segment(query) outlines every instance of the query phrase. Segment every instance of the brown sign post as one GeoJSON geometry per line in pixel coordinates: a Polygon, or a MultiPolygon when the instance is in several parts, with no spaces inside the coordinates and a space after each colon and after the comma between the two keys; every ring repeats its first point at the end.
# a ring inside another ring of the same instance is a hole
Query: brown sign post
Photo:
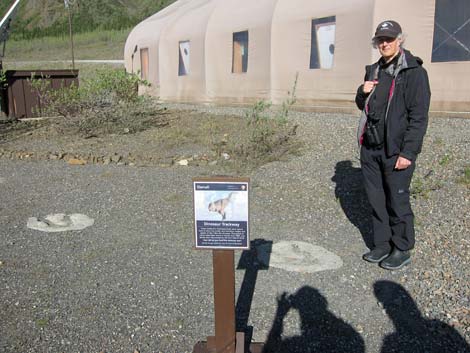
{"type": "Polygon", "coordinates": [[[211,249],[213,253],[214,305],[215,327],[215,336],[208,336],[206,342],[199,342],[194,346],[193,353],[261,353],[263,344],[249,344],[249,350],[245,350],[245,333],[236,331],[235,308],[235,284],[234,249],[249,249],[248,195],[249,189],[249,179],[243,178],[195,178],[193,182],[195,219],[195,237],[196,249],[211,249]]]}

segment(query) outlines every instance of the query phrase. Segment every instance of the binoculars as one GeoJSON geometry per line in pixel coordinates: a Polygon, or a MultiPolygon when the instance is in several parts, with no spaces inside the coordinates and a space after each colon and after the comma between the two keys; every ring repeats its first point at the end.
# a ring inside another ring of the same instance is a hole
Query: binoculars
{"type": "Polygon", "coordinates": [[[381,133],[379,130],[379,126],[380,120],[381,119],[376,116],[375,112],[371,112],[368,116],[365,132],[367,144],[371,147],[380,147],[383,143],[383,130],[381,133]]]}

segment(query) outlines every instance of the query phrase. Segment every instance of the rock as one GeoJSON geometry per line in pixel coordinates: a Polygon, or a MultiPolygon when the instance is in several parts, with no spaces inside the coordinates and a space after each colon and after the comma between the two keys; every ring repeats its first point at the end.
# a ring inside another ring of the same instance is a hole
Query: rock
{"type": "Polygon", "coordinates": [[[177,162],[177,164],[181,166],[188,166],[189,163],[187,159],[184,159],[177,162]]]}
{"type": "Polygon", "coordinates": [[[111,161],[114,163],[119,163],[122,159],[123,158],[119,155],[116,154],[111,157],[111,161]]]}
{"type": "Polygon", "coordinates": [[[288,271],[304,273],[312,273],[327,270],[337,269],[342,267],[343,263],[340,257],[322,247],[315,245],[299,241],[282,241],[271,245],[261,245],[257,248],[258,254],[258,260],[265,265],[282,269],[288,271]]]}
{"type": "Polygon", "coordinates": [[[67,153],[65,153],[61,156],[62,155],[59,155],[59,159],[61,159],[67,162],[69,159],[76,158],[72,155],[67,153]]]}
{"type": "Polygon", "coordinates": [[[81,159],[74,158],[70,159],[66,162],[70,165],[86,165],[87,163],[87,161],[82,159],[81,159]]]}
{"type": "Polygon", "coordinates": [[[43,220],[34,217],[30,217],[27,222],[27,226],[28,228],[45,232],[60,232],[72,230],[81,230],[86,228],[94,224],[94,219],[82,214],[72,214],[68,215],[64,214],[54,214],[46,216],[43,220]]]}

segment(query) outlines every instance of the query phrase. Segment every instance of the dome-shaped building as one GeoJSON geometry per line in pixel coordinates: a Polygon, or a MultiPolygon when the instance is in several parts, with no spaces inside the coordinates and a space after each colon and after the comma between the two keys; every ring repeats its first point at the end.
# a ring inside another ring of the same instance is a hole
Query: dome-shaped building
{"type": "Polygon", "coordinates": [[[150,92],[165,101],[225,103],[250,103],[261,98],[280,104],[292,88],[298,74],[297,93],[298,105],[325,110],[338,109],[356,110],[353,102],[357,86],[363,81],[364,66],[377,60],[379,55],[370,43],[377,24],[383,20],[394,19],[400,23],[407,37],[405,45],[413,54],[422,58],[429,74],[432,92],[432,111],[470,112],[470,84],[466,77],[470,69],[470,2],[466,0],[454,0],[451,7],[448,0],[419,0],[413,1],[397,0],[392,6],[383,0],[256,0],[179,0],[137,25],[129,35],[125,48],[126,70],[139,73],[152,84],[150,92]]]}

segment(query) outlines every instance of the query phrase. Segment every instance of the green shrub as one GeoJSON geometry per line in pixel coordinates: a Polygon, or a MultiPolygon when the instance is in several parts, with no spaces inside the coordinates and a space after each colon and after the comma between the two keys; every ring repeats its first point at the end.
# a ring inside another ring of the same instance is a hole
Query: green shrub
{"type": "Polygon", "coordinates": [[[134,103],[139,100],[138,89],[139,84],[149,86],[148,82],[142,80],[135,74],[130,74],[123,70],[103,70],[97,72],[96,78],[89,81],[85,87],[91,95],[106,96],[111,96],[112,99],[119,102],[130,103],[134,103]]]}
{"type": "Polygon", "coordinates": [[[270,114],[269,110],[273,104],[263,101],[258,101],[245,116],[247,121],[247,126],[249,133],[249,144],[245,146],[245,154],[251,154],[255,157],[262,155],[271,153],[281,145],[288,141],[290,136],[295,135],[297,125],[289,126],[288,121],[289,112],[296,101],[296,90],[298,75],[297,73],[292,91],[288,93],[288,97],[283,102],[280,109],[270,114]]]}
{"type": "Polygon", "coordinates": [[[43,116],[61,116],[66,118],[55,127],[64,133],[71,134],[77,134],[87,137],[111,134],[130,134],[145,130],[151,126],[166,125],[160,118],[164,110],[160,109],[153,98],[146,96],[138,96],[138,85],[148,85],[148,83],[142,80],[135,74],[129,74],[122,70],[107,70],[97,71],[93,78],[79,86],[73,85],[56,90],[50,90],[50,81],[45,76],[39,79],[34,77],[30,80],[32,88],[36,90],[40,100],[42,111],[38,112],[43,116]]]}
{"type": "Polygon", "coordinates": [[[138,85],[149,85],[146,81],[141,80],[137,75],[127,73],[123,70],[102,70],[97,72],[93,78],[84,82],[79,86],[73,84],[67,88],[63,83],[63,88],[53,90],[50,86],[50,81],[47,77],[35,78],[34,72],[30,81],[33,90],[36,90],[39,98],[41,111],[38,111],[39,115],[59,116],[70,117],[84,114],[84,112],[96,112],[112,106],[134,104],[138,102],[141,98],[138,94],[138,85]]]}
{"type": "Polygon", "coordinates": [[[292,92],[288,92],[288,96],[279,109],[273,108],[271,102],[261,101],[256,102],[249,111],[245,113],[246,130],[238,135],[229,136],[233,139],[230,142],[226,136],[219,141],[214,142],[214,148],[216,153],[220,156],[225,152],[231,156],[228,162],[232,168],[243,170],[252,169],[269,162],[282,159],[286,154],[294,153],[300,148],[300,143],[292,138],[296,135],[297,125],[293,124],[288,121],[288,117],[290,110],[296,101],[296,94],[297,75],[292,92]]]}

